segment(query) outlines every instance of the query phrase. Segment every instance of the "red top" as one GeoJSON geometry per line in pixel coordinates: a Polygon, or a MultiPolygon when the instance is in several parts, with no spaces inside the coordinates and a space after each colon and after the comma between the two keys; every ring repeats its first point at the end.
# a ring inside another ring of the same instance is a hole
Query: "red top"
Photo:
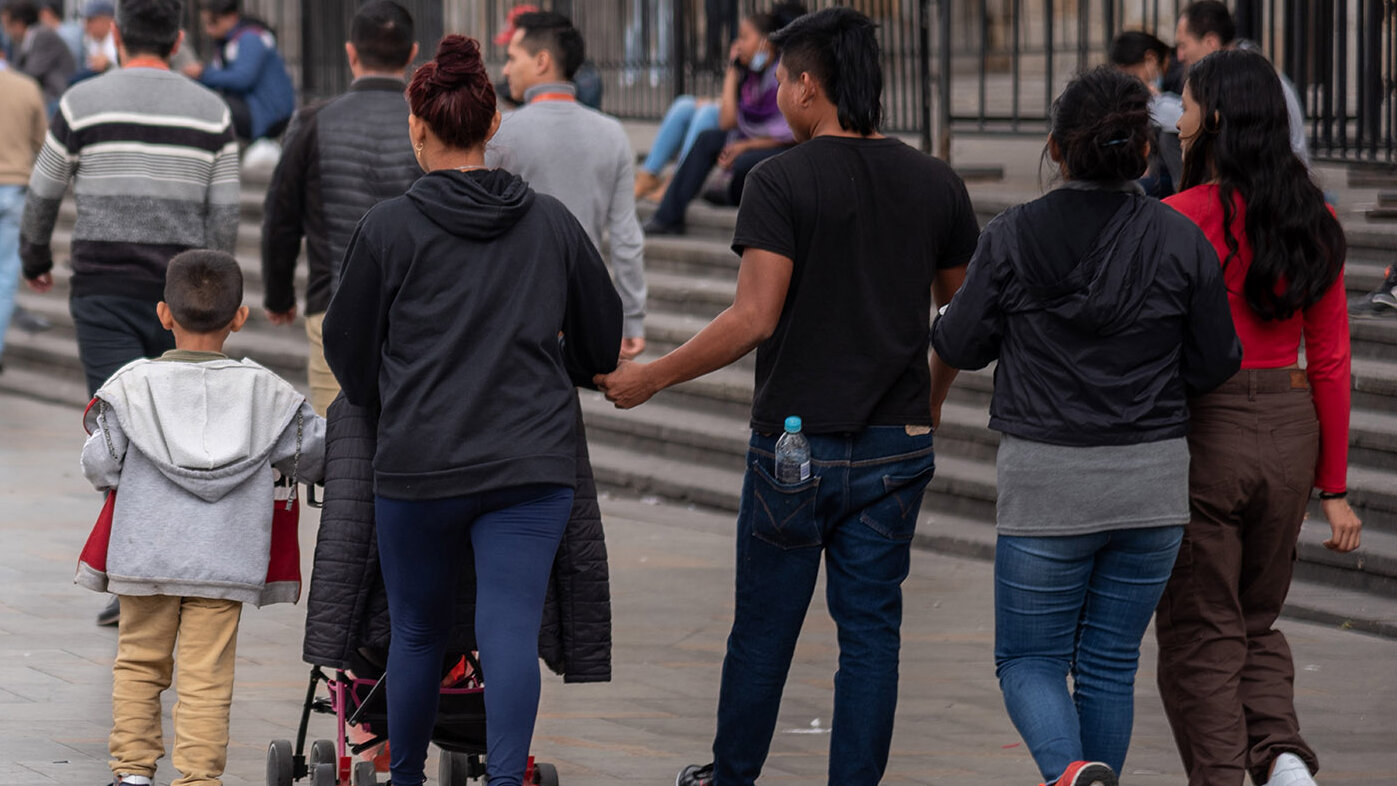
{"type": "MultiPolygon", "coordinates": [[[[1238,254],[1223,270],[1234,324],[1243,349],[1242,369],[1284,368],[1296,364],[1302,337],[1306,347],[1306,369],[1320,427],[1320,450],[1314,485],[1325,492],[1346,491],[1346,481],[1351,390],[1350,337],[1343,273],[1317,303],[1286,320],[1264,321],[1247,305],[1243,285],[1253,257],[1245,231],[1245,208],[1240,195],[1236,195],[1233,235],[1238,244],[1238,254]]],[[[1163,200],[1198,225],[1216,250],[1220,262],[1227,259],[1228,249],[1224,233],[1224,218],[1218,185],[1200,185],[1163,200]]]]}

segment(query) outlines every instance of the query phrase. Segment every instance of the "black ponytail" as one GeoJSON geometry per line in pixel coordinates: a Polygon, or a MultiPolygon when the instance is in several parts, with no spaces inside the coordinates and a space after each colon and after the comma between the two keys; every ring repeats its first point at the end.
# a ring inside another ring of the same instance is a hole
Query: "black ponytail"
{"type": "Polygon", "coordinates": [[[1070,180],[1112,182],[1138,179],[1146,170],[1148,145],[1152,138],[1149,108],[1151,96],[1147,87],[1136,78],[1107,66],[1099,66],[1076,77],[1054,102],[1051,111],[1051,135],[1070,180]]]}

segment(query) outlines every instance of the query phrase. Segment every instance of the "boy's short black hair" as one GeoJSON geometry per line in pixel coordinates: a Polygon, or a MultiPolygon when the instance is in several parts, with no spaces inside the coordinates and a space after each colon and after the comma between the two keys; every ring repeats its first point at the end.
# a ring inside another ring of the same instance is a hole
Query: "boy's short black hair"
{"type": "Polygon", "coordinates": [[[413,18],[403,6],[392,0],[373,0],[361,7],[354,17],[351,26],[350,41],[354,46],[363,65],[370,70],[383,71],[394,71],[406,68],[411,58],[415,37],[413,18]]]}
{"type": "Polygon", "coordinates": [[[169,57],[179,39],[183,7],[181,0],[122,0],[117,10],[115,23],[121,35],[122,42],[129,55],[153,55],[162,59],[169,57]]]}
{"type": "Polygon", "coordinates": [[[184,329],[193,333],[211,333],[224,329],[235,317],[243,301],[243,278],[241,269],[234,257],[226,252],[201,249],[182,252],[171,259],[167,268],[164,299],[175,321],[184,329]]]}
{"type": "Polygon", "coordinates": [[[553,12],[532,12],[519,15],[513,22],[515,28],[524,30],[522,44],[532,55],[543,49],[547,49],[552,57],[562,68],[564,78],[571,80],[585,59],[585,43],[580,33],[567,16],[553,12]]]}
{"type": "Polygon", "coordinates": [[[770,36],[769,40],[780,52],[781,61],[792,79],[805,72],[821,84],[829,99],[837,106],[839,123],[843,129],[867,136],[876,132],[881,124],[883,78],[874,24],[867,16],[853,9],[836,6],[797,18],[770,36]]]}

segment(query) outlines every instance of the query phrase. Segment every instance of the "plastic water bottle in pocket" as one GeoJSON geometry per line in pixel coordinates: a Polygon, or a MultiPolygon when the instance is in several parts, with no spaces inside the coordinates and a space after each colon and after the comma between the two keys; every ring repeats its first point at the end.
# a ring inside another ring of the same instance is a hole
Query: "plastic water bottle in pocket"
{"type": "Polygon", "coordinates": [[[797,484],[810,478],[811,464],[809,443],[802,433],[802,419],[797,416],[790,416],[785,419],[785,432],[778,440],[775,447],[775,476],[777,481],[784,484],[797,484]]]}

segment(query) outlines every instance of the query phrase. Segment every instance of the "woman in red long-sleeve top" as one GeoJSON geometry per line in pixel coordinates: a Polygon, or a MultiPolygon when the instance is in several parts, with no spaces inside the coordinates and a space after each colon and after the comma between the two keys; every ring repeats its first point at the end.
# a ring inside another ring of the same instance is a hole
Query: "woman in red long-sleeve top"
{"type": "Polygon", "coordinates": [[[1242,371],[1214,392],[1190,401],[1190,518],[1174,571],[1158,609],[1159,688],[1191,786],[1240,786],[1248,772],[1256,784],[1313,786],[1318,758],[1301,737],[1293,699],[1294,666],[1284,635],[1273,627],[1290,585],[1298,536],[1312,489],[1316,487],[1334,534],[1324,545],[1341,553],[1358,548],[1361,523],[1345,500],[1350,402],[1350,342],[1343,281],[1344,233],[1306,168],[1289,147],[1286,106],[1277,74],[1265,57],[1247,51],[1221,51],[1193,65],[1186,80],[1183,117],[1178,124],[1184,155],[1183,192],[1165,201],[1196,222],[1217,250],[1243,355],[1242,371]],[[1297,363],[1302,340],[1306,351],[1306,368],[1297,363]]]}

